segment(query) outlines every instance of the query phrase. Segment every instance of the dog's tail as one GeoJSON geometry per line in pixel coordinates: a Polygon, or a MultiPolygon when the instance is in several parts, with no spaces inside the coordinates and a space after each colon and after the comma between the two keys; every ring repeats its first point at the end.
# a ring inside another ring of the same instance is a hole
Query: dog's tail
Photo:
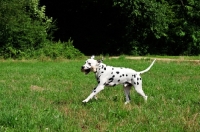
{"type": "Polygon", "coordinates": [[[150,70],[150,69],[153,65],[156,60],[157,59],[154,59],[150,66],[146,69],[137,73],[142,74],[150,70]]]}

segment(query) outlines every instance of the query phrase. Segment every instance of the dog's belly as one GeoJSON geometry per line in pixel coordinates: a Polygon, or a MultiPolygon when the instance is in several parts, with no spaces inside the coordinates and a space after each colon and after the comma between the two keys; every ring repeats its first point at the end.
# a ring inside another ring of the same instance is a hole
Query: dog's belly
{"type": "Polygon", "coordinates": [[[115,86],[119,84],[131,84],[131,78],[114,78],[116,79],[111,80],[113,79],[107,81],[106,83],[105,81],[105,85],[108,86],[115,86]]]}

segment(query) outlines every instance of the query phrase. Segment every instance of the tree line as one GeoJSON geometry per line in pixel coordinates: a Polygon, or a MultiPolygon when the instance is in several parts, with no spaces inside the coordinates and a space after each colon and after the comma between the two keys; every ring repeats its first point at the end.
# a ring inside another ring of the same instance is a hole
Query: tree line
{"type": "Polygon", "coordinates": [[[61,57],[70,58],[68,59],[78,57],[83,55],[78,49],[74,48],[73,44],[73,40],[69,39],[65,42],[60,40],[58,41],[53,41],[53,34],[56,29],[56,25],[52,17],[48,17],[45,12],[46,10],[46,6],[39,6],[39,0],[0,0],[0,58],[12,58],[16,59],[27,58],[37,58],[39,57],[44,58],[48,57],[53,58],[61,57]]]}
{"type": "Polygon", "coordinates": [[[69,0],[65,1],[43,0],[0,0],[0,56],[11,57],[28,56],[28,57],[41,55],[53,57],[62,56],[66,56],[70,58],[73,56],[80,56],[82,52],[87,55],[98,54],[121,55],[119,54],[138,55],[145,55],[149,54],[164,55],[199,55],[200,51],[200,25],[198,24],[200,20],[200,2],[193,0],[69,0]]]}
{"type": "Polygon", "coordinates": [[[193,0],[70,0],[62,2],[55,2],[52,0],[41,0],[43,4],[47,6],[47,14],[56,19],[59,28],[55,35],[56,38],[64,40],[73,37],[75,47],[87,54],[93,54],[93,52],[100,54],[125,54],[142,55],[149,54],[172,55],[198,55],[200,52],[200,27],[198,23],[200,19],[200,2],[193,0]]]}

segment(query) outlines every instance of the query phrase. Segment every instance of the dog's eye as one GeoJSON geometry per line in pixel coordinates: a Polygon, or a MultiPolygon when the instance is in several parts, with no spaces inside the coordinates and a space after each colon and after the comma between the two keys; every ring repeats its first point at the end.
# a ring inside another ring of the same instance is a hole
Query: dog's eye
{"type": "Polygon", "coordinates": [[[87,63],[90,65],[91,67],[91,63],[87,63]]]}

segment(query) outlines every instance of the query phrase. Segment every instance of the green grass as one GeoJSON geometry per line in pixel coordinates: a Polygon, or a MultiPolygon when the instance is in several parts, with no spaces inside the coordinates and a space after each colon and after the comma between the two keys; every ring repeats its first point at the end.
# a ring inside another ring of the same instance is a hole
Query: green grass
{"type": "MultiPolygon", "coordinates": [[[[114,87],[106,87],[103,91],[98,94],[98,100],[91,100],[86,104],[81,103],[90,93],[97,84],[93,73],[86,75],[80,72],[80,68],[86,60],[56,61],[13,61],[0,61],[0,131],[13,132],[25,132],[30,131],[34,132],[39,131],[80,132],[84,131],[89,132],[97,132],[101,131],[116,132],[150,131],[155,132],[176,131],[200,131],[200,62],[170,62],[156,61],[154,65],[150,71],[142,75],[143,79],[143,87],[144,91],[148,96],[148,102],[144,103],[143,98],[137,94],[134,90],[131,90],[131,103],[124,106],[124,93],[121,85],[114,87]]],[[[114,66],[120,66],[129,67],[138,71],[145,69],[150,65],[151,60],[128,60],[124,58],[118,59],[105,59],[104,63],[114,66]]]]}

